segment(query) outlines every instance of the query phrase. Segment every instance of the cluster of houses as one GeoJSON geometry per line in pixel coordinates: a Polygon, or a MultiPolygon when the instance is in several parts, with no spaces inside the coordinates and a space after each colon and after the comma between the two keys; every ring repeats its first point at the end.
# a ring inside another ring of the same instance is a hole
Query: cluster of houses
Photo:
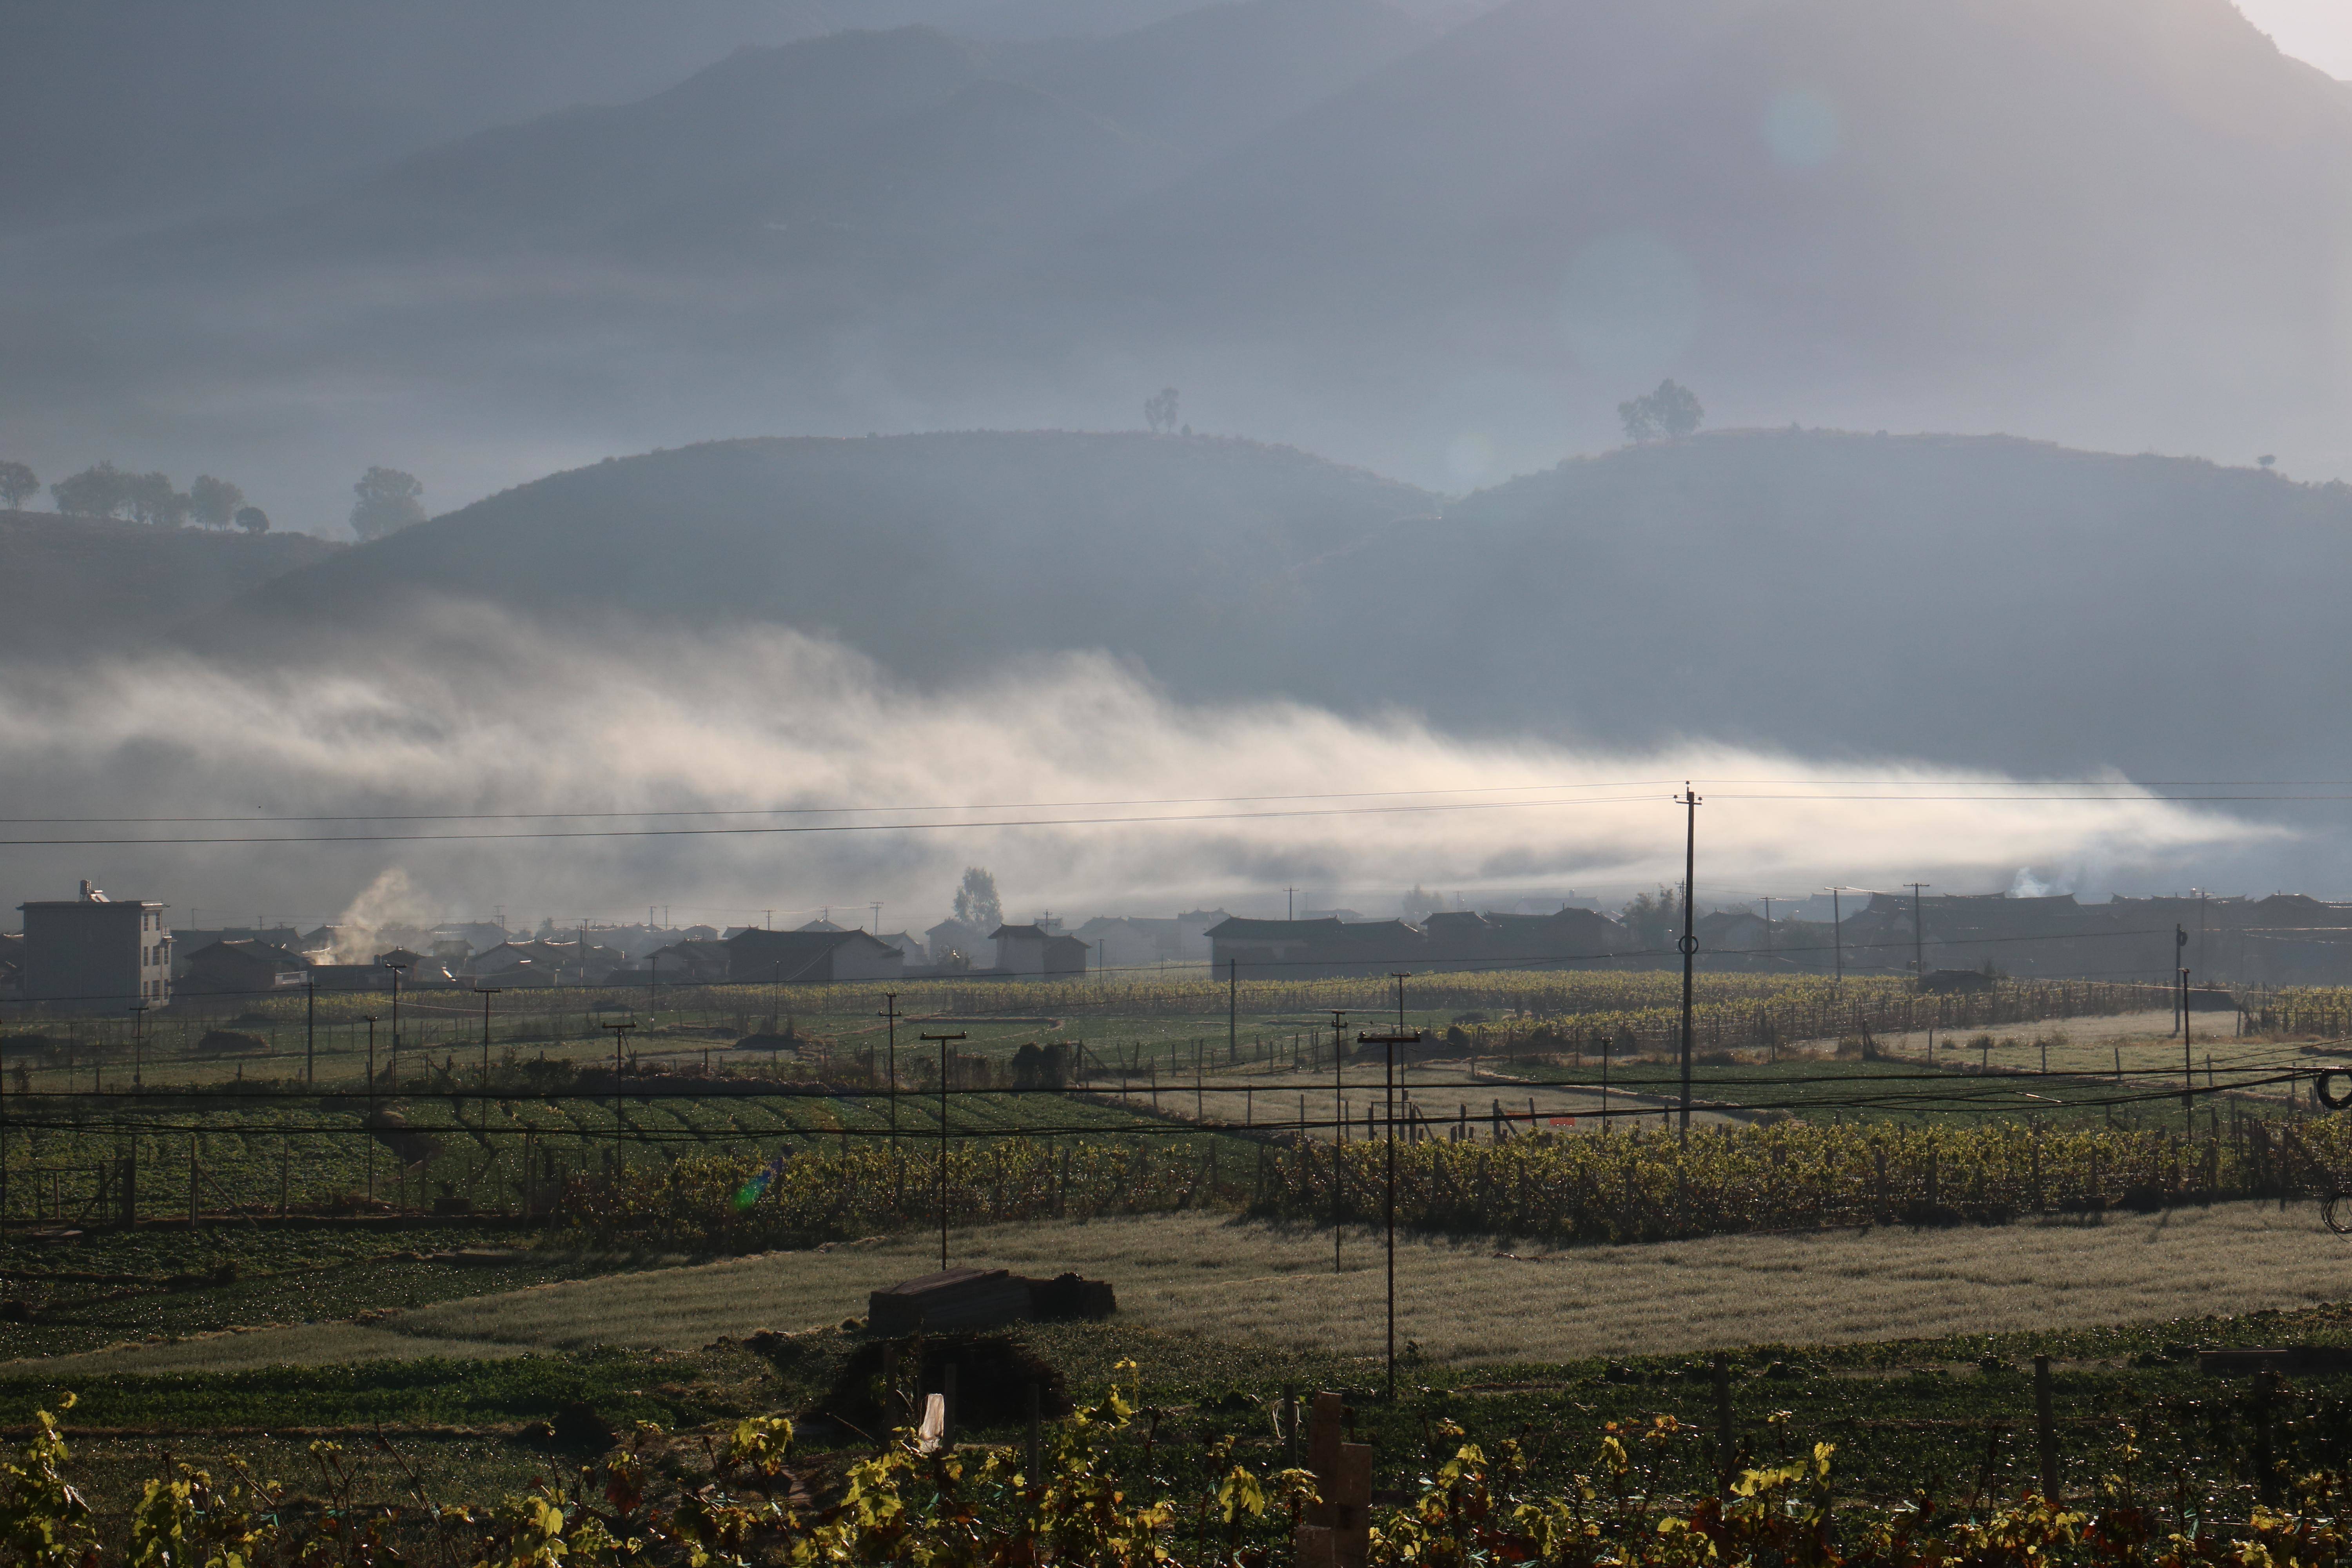
{"type": "Polygon", "coordinates": [[[1100,967],[1201,962],[1208,956],[1207,929],[1223,911],[1198,911],[1171,920],[1102,919],[1068,931],[1055,918],[983,927],[951,920],[932,927],[920,941],[906,931],[877,934],[818,919],[794,929],[612,926],[520,934],[487,921],[377,934],[339,927],[167,928],[164,905],[114,898],[85,882],[75,899],[26,903],[22,933],[0,935],[0,999],[91,1012],[163,1005],[175,998],[230,999],[284,993],[389,989],[396,973],[403,988],[516,989],[536,987],[895,981],[942,975],[1018,978],[1076,977],[1100,967]],[[381,948],[368,937],[396,939],[381,948]]]}
{"type": "MultiPolygon", "coordinates": [[[[1719,972],[1950,975],[1987,970],[2021,978],[2167,978],[2179,966],[2198,976],[2239,984],[2331,984],[2352,983],[2352,905],[2282,893],[2264,898],[2152,897],[2084,903],[2072,897],[1862,893],[1830,920],[1779,919],[1749,908],[1712,910],[1693,921],[1698,968],[1719,972]]],[[[1654,968],[1678,965],[1679,913],[1647,930],[1587,909],[1565,908],[1551,915],[1441,910],[1420,921],[1229,920],[1209,931],[1215,973],[1268,979],[1496,968],[1654,968]]]]}
{"type": "MultiPolygon", "coordinates": [[[[1628,911],[1654,928],[1571,905],[1548,914],[1440,910],[1413,921],[1330,914],[1268,921],[1201,909],[1171,918],[1098,917],[1068,931],[1053,916],[987,928],[950,919],[922,934],[869,932],[819,919],[794,929],[615,926],[520,935],[487,921],[408,932],[381,952],[361,933],[336,927],[168,928],[163,904],[111,898],[85,881],[75,899],[25,903],[22,931],[0,936],[0,999],[87,1012],[163,1005],[174,998],[237,998],[294,991],[383,990],[394,983],[419,989],[886,982],[940,976],[1054,978],[1207,963],[1220,977],[1296,978],[1508,968],[1662,967],[1678,963],[1674,910],[1628,911]]],[[[2352,905],[2282,893],[2261,899],[2199,896],[2078,901],[2072,896],[1862,894],[1832,921],[1720,909],[1695,921],[1700,966],[1716,971],[1946,974],[1989,970],[2021,977],[2162,977],[2185,965],[2196,975],[2235,983],[2319,984],[2352,983],[2352,905]]]]}

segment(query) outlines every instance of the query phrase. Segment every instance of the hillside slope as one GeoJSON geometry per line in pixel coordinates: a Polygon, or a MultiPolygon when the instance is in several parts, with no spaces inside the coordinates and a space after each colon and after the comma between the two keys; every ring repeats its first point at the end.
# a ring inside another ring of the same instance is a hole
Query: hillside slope
{"type": "Polygon", "coordinates": [[[917,680],[949,685],[1036,651],[1107,649],[1190,698],[1295,697],[1357,713],[1415,710],[1460,732],[1568,736],[1622,747],[1700,736],[1834,758],[1894,756],[2068,775],[2110,766],[2168,778],[2341,777],[2352,750],[2332,720],[2352,642],[2336,605],[2352,571],[2352,490],[2189,460],[2089,453],[2018,439],[1735,431],[1572,462],[1454,502],[1292,450],[1207,437],[1000,434],[726,442],[609,462],[541,479],[270,584],[212,630],[241,646],[408,626],[421,598],[451,592],[577,623],[593,615],[692,626],[748,619],[836,637],[917,680]]]}
{"type": "Polygon", "coordinates": [[[211,616],[242,595],[272,579],[331,559],[349,547],[296,532],[250,536],[185,528],[156,528],[112,520],[0,510],[0,584],[6,584],[6,613],[0,616],[0,658],[70,662],[100,659],[146,646],[190,619],[211,616]]]}
{"type": "Polygon", "coordinates": [[[241,608],[238,637],[399,626],[419,599],[452,593],[571,619],[593,612],[699,625],[733,619],[775,622],[841,639],[910,676],[940,680],[1040,650],[1105,647],[1196,679],[1279,684],[1255,659],[1263,617],[1286,615],[1288,585],[1307,563],[1408,519],[1434,517],[1437,499],[1415,489],[1295,451],[1234,440],[1108,435],[970,433],[859,439],[781,438],[716,443],[605,462],[520,487],[270,584],[241,608]]]}
{"type": "Polygon", "coordinates": [[[1540,725],[1640,743],[1686,735],[1781,746],[1810,755],[1897,755],[2062,774],[2114,766],[2147,777],[2343,776],[2352,747],[2335,721],[2352,634],[2333,606],[2352,576],[2352,486],[2301,486],[2265,472],[2182,459],[2089,453],[2016,439],[1734,431],[1570,462],[1455,503],[1440,531],[1400,531],[1318,574],[1312,597],[1338,605],[1411,588],[1418,637],[1361,650],[1364,681],[1482,729],[1540,725]]]}

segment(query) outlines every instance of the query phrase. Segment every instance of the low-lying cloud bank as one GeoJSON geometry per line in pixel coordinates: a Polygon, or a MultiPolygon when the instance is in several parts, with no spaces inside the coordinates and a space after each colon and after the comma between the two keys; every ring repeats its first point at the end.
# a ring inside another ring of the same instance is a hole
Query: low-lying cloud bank
{"type": "Polygon", "coordinates": [[[175,905],[174,920],[329,919],[392,868],[443,915],[622,919],[662,902],[682,924],[835,905],[846,924],[880,900],[886,928],[938,918],[963,865],[991,866],[1016,919],[1036,911],[1163,913],[1201,903],[1277,912],[1292,883],[1386,913],[1403,887],[1613,891],[1681,877],[1683,818],[1671,798],[1687,776],[1700,788],[1700,900],[1927,879],[1953,891],[2009,887],[2021,867],[2118,877],[2277,847],[2284,830],[2117,787],[2102,799],[2002,797],[2081,795],[1891,764],[1829,763],[1694,742],[1643,755],[1590,750],[1561,740],[1465,743],[1405,715],[1362,722],[1289,702],[1206,708],[1171,701],[1140,672],[1101,657],[1066,656],[979,672],[955,691],[913,690],[842,647],[768,626],[688,634],[628,627],[524,627],[488,609],[451,602],[417,619],[398,648],[330,647],[299,662],[163,658],[0,679],[0,784],[19,818],[181,818],[175,822],[19,823],[10,840],[658,832],[635,836],[11,847],[0,888],[6,903],[69,894],[77,877],[175,905]],[[776,816],[393,820],[441,814],[773,812],[776,816]],[[1832,789],[1738,782],[1823,778],[1848,781],[1832,789]],[[250,818],[296,815],[371,820],[262,823],[250,818]]]}

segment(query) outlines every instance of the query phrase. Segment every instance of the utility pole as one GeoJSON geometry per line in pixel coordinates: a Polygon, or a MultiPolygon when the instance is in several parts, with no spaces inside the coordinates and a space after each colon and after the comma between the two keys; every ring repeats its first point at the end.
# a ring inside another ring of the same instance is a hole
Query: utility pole
{"type": "Polygon", "coordinates": [[[391,1043],[391,1073],[394,1089],[397,1091],[397,1063],[400,1046],[400,982],[404,965],[388,963],[383,965],[392,973],[391,1043]]]}
{"type": "Polygon", "coordinates": [[[1396,1398],[1395,1379],[1395,1225],[1397,1112],[1395,1083],[1395,1048],[1399,1044],[1421,1042],[1421,1034],[1400,1029],[1381,1034],[1360,1033],[1360,1043],[1380,1043],[1386,1047],[1386,1083],[1384,1110],[1386,1126],[1386,1167],[1385,1197],[1387,1328],[1387,1399],[1392,1405],[1396,1398]]]}
{"type": "Polygon", "coordinates": [[[1285,890],[1286,895],[1286,920],[1296,921],[1295,894],[1297,889],[1294,887],[1286,887],[1285,890]]]}
{"type": "Polygon", "coordinates": [[[898,1090],[895,1064],[895,1024],[902,1015],[895,1006],[896,994],[886,994],[886,1008],[881,1016],[887,1019],[887,1076],[891,1144],[895,1152],[898,1142],[898,1090]]]}
{"type": "Polygon", "coordinates": [[[922,1034],[919,1037],[926,1042],[937,1042],[940,1047],[940,1131],[938,1173],[938,1194],[940,1230],[940,1264],[941,1273],[948,1269],[948,1161],[949,1153],[948,1109],[950,1044],[968,1038],[965,1033],[935,1035],[922,1034]]]}
{"type": "Polygon", "coordinates": [[[1335,1274],[1342,1272],[1342,1241],[1343,1206],[1341,1172],[1341,1147],[1346,1131],[1343,1092],[1344,1051],[1342,1047],[1345,1010],[1332,1010],[1334,1034],[1333,1182],[1332,1186],[1333,1206],[1335,1274]]]}
{"type": "Polygon", "coordinates": [[[482,998],[482,1049],[480,1120],[486,1145],[488,1138],[488,1101],[489,1097],[491,1030],[489,998],[500,993],[499,989],[476,986],[473,991],[482,998]]]}
{"type": "Polygon", "coordinates": [[[1690,1122],[1694,1038],[1693,1008],[1694,960],[1696,950],[1694,909],[1696,806],[1701,803],[1686,780],[1683,803],[1686,808],[1686,857],[1684,898],[1684,930],[1678,945],[1683,960],[1682,1010],[1681,1024],[1679,1142],[1686,1146],[1690,1122]]]}
{"type": "Polygon", "coordinates": [[[1925,888],[1932,885],[1922,882],[1905,884],[1912,889],[1915,922],[1915,984],[1924,984],[1923,900],[1921,895],[1925,888]]]}
{"type": "Polygon", "coordinates": [[[366,1153],[366,1196],[372,1205],[373,1197],[373,1173],[375,1142],[373,1122],[376,1109],[374,1060],[375,1057],[375,1026],[378,1017],[371,1015],[363,1016],[367,1026],[366,1061],[368,1088],[368,1115],[363,1138],[366,1153]]]}
{"type": "Polygon", "coordinates": [[[2173,966],[2175,972],[2172,977],[2176,1016],[2174,1032],[2185,1034],[2187,1026],[2187,994],[2186,970],[2180,966],[2180,961],[2185,952],[2188,938],[2184,927],[2176,923],[2176,945],[2173,966]]]}
{"type": "Polygon", "coordinates": [[[1401,1034],[1404,1029],[1405,1003],[1404,998],[1404,981],[1411,976],[1412,972],[1390,972],[1390,977],[1397,981],[1397,1029],[1401,1034]]]}
{"type": "Polygon", "coordinates": [[[1843,973],[1842,935],[1842,908],[1840,895],[1843,889],[1837,885],[1825,889],[1832,893],[1832,926],[1834,971],[1833,983],[1842,985],[1843,973]]]}
{"type": "Polygon", "coordinates": [[[1773,900],[1771,896],[1767,895],[1762,898],[1765,930],[1764,950],[1769,955],[1772,948],[1770,905],[1773,900]]]}
{"type": "Polygon", "coordinates": [[[2207,959],[2206,909],[2208,894],[2203,889],[2193,889],[2198,900],[2199,924],[2196,967],[2198,972],[2208,973],[2210,982],[2211,970],[2207,959]]]}
{"type": "Polygon", "coordinates": [[[1229,1028],[1228,1062],[1233,1063],[1237,1044],[1237,958],[1229,957],[1229,1028]]]}
{"type": "Polygon", "coordinates": [[[306,1087],[315,1087],[315,1001],[316,997],[315,978],[306,978],[306,1087]]]}
{"type": "Polygon", "coordinates": [[[143,1002],[129,1009],[134,1013],[134,1066],[133,1087],[135,1090],[143,1086],[143,1016],[149,1005],[143,1002]]]}
{"type": "Polygon", "coordinates": [[[638,1026],[635,1021],[605,1025],[599,1026],[614,1033],[615,1040],[614,1063],[614,1091],[615,1133],[614,1174],[615,1194],[617,1194],[623,1162],[623,1137],[624,1128],[622,1086],[623,1050],[625,1034],[638,1026]]]}
{"type": "MultiPolygon", "coordinates": [[[[2189,1007],[2190,999],[2189,981],[2190,970],[2185,966],[2179,969],[2179,999],[2181,1013],[2181,1028],[2184,1048],[2184,1083],[2183,1108],[2189,1131],[2193,1136],[2193,1098],[2194,1072],[2189,1007]]],[[[2185,946],[2186,935],[2184,931],[2180,938],[2185,946]]]]}
{"type": "Polygon", "coordinates": [[[884,905],[881,901],[872,901],[869,905],[872,915],[872,922],[869,933],[878,938],[879,932],[879,913],[884,905]]]}

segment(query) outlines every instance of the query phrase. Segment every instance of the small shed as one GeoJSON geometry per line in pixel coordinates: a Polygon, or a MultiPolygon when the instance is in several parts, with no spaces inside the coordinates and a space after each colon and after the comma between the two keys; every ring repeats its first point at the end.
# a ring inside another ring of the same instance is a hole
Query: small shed
{"type": "Polygon", "coordinates": [[[1006,1270],[959,1268],[916,1279],[869,1294],[867,1326],[871,1333],[888,1336],[990,1328],[1025,1319],[1043,1321],[1107,1318],[1118,1310],[1112,1285],[1066,1272],[1051,1279],[1030,1279],[1006,1270]]]}
{"type": "Polygon", "coordinates": [[[868,1329],[875,1333],[900,1334],[994,1327],[1027,1317],[1031,1310],[1031,1281],[1003,1269],[954,1268],[869,1293],[868,1329]]]}

